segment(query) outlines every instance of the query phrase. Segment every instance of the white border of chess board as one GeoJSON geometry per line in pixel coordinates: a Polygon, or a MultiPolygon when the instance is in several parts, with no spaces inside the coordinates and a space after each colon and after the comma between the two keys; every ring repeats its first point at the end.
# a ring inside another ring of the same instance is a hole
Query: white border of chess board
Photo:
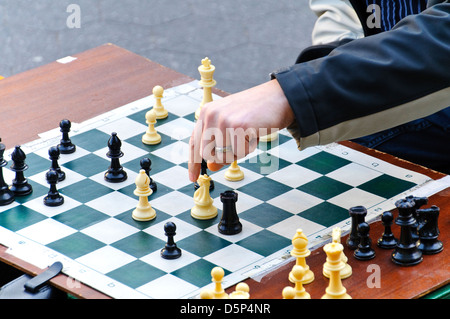
{"type": "MultiPolygon", "coordinates": [[[[109,296],[120,299],[134,299],[147,298],[149,297],[73,260],[55,251],[0,226],[0,237],[4,246],[9,247],[6,252],[40,268],[44,269],[57,261],[63,262],[64,267],[63,271],[68,277],[68,288],[76,288],[77,280],[100,291],[109,296]]],[[[413,193],[417,196],[430,196],[450,186],[450,177],[435,181],[425,176],[382,161],[339,144],[331,144],[317,148],[335,155],[371,167],[383,173],[416,183],[418,186],[407,192],[400,194],[394,198],[368,210],[366,221],[374,221],[383,211],[395,209],[395,201],[413,193]]],[[[280,251],[229,275],[224,278],[224,287],[229,287],[243,280],[250,278],[259,281],[269,272],[283,264],[291,261],[290,246],[285,251],[280,251]]],[[[154,104],[154,96],[150,95],[79,124],[72,123],[71,135],[74,136],[113,121],[149,108],[154,104]]],[[[60,132],[58,127],[53,130],[40,134],[40,139],[21,146],[25,153],[29,153],[58,144],[60,139],[60,132]]],[[[181,94],[186,94],[201,100],[201,92],[198,80],[165,90],[164,100],[168,100],[181,94]]],[[[313,250],[331,240],[329,228],[326,228],[309,236],[309,249],[313,250]]],[[[333,227],[340,227],[343,235],[349,232],[351,225],[350,218],[333,227]]],[[[184,298],[194,298],[198,296],[200,289],[183,297],[184,298]]],[[[5,156],[10,156],[13,149],[6,151],[5,156]]],[[[288,131],[282,130],[280,134],[289,135],[288,131]]],[[[214,95],[215,99],[221,98],[214,95]]]]}

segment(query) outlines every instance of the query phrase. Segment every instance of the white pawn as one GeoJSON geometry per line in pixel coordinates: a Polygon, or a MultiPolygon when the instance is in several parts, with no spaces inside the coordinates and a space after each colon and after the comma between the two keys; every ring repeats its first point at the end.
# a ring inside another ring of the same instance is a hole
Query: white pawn
{"type": "Polygon", "coordinates": [[[250,299],[250,295],[249,293],[250,289],[248,285],[245,283],[242,282],[237,285],[236,286],[236,290],[229,295],[229,298],[232,299],[250,299]]]}
{"type": "Polygon", "coordinates": [[[135,210],[133,211],[132,216],[133,219],[139,221],[148,221],[153,220],[156,216],[156,212],[152,207],[148,200],[148,196],[150,196],[153,192],[149,186],[150,180],[148,176],[146,175],[145,170],[140,170],[140,172],[136,178],[135,185],[136,183],[136,188],[134,194],[139,197],[139,202],[135,210]]]}
{"type": "MultiPolygon", "coordinates": [[[[352,268],[348,263],[348,259],[345,255],[343,251],[341,254],[341,259],[345,266],[340,272],[340,276],[342,280],[343,279],[350,277],[352,274],[352,268]]],[[[340,244],[341,242],[341,230],[339,227],[335,227],[332,232],[332,242],[340,244]]],[[[330,274],[328,270],[324,267],[323,268],[323,274],[326,278],[330,278],[330,274]]]]}
{"type": "Polygon", "coordinates": [[[216,267],[212,269],[211,274],[212,278],[212,282],[215,283],[215,287],[213,291],[214,300],[215,299],[228,299],[229,295],[225,292],[222,286],[222,282],[225,274],[223,269],[220,267],[216,267]]]}
{"type": "Polygon", "coordinates": [[[306,274],[306,269],[301,266],[297,265],[295,265],[292,270],[291,274],[294,280],[295,286],[295,294],[294,299],[311,299],[310,295],[305,289],[303,286],[302,281],[303,283],[303,278],[306,274]]]}
{"type": "Polygon", "coordinates": [[[191,210],[191,216],[196,219],[202,220],[206,220],[210,219],[215,218],[218,214],[217,208],[213,204],[213,199],[211,198],[209,189],[210,187],[211,177],[205,174],[206,175],[200,175],[197,182],[200,187],[195,191],[194,196],[194,200],[195,206],[191,210]]]}
{"type": "Polygon", "coordinates": [[[142,138],[142,142],[147,145],[155,145],[161,143],[161,137],[157,132],[155,128],[155,124],[157,123],[155,111],[152,109],[146,113],[146,123],[148,124],[148,128],[146,132],[142,138]]]}
{"type": "Polygon", "coordinates": [[[237,161],[236,161],[232,163],[225,173],[224,177],[225,177],[226,180],[234,182],[240,181],[244,179],[244,173],[240,168],[237,163],[237,161]]]}
{"type": "Polygon", "coordinates": [[[159,86],[155,86],[153,89],[153,94],[155,98],[156,101],[154,106],[153,109],[155,111],[156,117],[157,120],[164,119],[168,117],[168,112],[164,107],[161,101],[163,97],[164,93],[164,91],[163,87],[159,86]]]}

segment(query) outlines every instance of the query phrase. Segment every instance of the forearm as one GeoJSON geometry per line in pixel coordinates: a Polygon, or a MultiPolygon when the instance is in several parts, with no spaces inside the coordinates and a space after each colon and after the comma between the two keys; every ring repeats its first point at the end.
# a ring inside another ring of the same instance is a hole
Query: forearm
{"type": "Polygon", "coordinates": [[[360,137],[432,114],[450,105],[449,85],[450,81],[450,31],[450,3],[438,5],[418,15],[406,18],[391,31],[366,38],[353,41],[333,51],[328,57],[293,66],[284,71],[279,72],[276,76],[296,117],[297,130],[295,134],[302,148],[360,137]]]}

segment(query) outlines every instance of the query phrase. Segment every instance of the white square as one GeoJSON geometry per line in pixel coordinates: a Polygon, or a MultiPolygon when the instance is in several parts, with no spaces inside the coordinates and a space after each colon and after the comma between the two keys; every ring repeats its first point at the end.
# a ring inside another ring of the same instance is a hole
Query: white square
{"type": "Polygon", "coordinates": [[[194,129],[194,123],[183,118],[179,118],[174,120],[157,127],[157,131],[161,133],[171,137],[172,140],[182,140],[187,138],[191,136],[194,129]]]}
{"type": "Polygon", "coordinates": [[[152,253],[139,259],[168,273],[170,273],[190,264],[200,259],[200,257],[180,248],[182,251],[181,257],[173,260],[168,260],[161,257],[161,251],[159,250],[152,253]]]}
{"type": "Polygon", "coordinates": [[[270,200],[267,203],[285,210],[293,214],[297,214],[323,202],[323,200],[316,197],[308,194],[304,192],[294,189],[270,200]]]}
{"type": "MultiPolygon", "coordinates": [[[[206,231],[233,243],[235,243],[246,238],[251,236],[256,233],[257,233],[262,230],[263,230],[263,228],[247,221],[242,219],[240,221],[242,225],[242,230],[240,233],[233,235],[227,235],[221,234],[218,230],[218,223],[211,226],[205,229],[205,231],[206,231]]],[[[219,222],[220,220],[220,215],[219,217],[219,222]]]]}
{"type": "Polygon", "coordinates": [[[235,181],[229,181],[225,179],[225,173],[228,168],[227,166],[225,169],[221,170],[218,172],[211,175],[211,178],[215,181],[227,186],[231,189],[237,189],[248,184],[253,182],[263,177],[263,176],[243,167],[239,167],[244,174],[244,178],[243,180],[234,182],[235,181]]]}
{"type": "Polygon", "coordinates": [[[135,289],[153,298],[158,299],[179,299],[197,290],[199,287],[193,285],[171,274],[168,274],[135,289]]]}
{"type": "Polygon", "coordinates": [[[248,265],[264,258],[264,256],[260,255],[249,250],[236,244],[232,244],[228,246],[204,257],[204,259],[214,264],[224,268],[230,271],[234,272],[248,265]],[[245,258],[239,258],[239,256],[245,256],[245,258]]]}
{"type": "MultiPolygon", "coordinates": [[[[65,173],[66,177],[63,181],[57,183],[57,189],[61,189],[68,186],[78,182],[86,178],[86,177],[76,172],[62,166],[61,170],[65,173]]],[[[46,175],[48,171],[43,171],[36,174],[34,175],[29,177],[29,179],[46,187],[50,187],[46,179],[46,175]]]]}
{"type": "Polygon", "coordinates": [[[168,222],[173,222],[176,226],[176,230],[175,241],[179,241],[196,233],[201,231],[201,229],[193,225],[179,219],[172,217],[145,229],[144,232],[147,233],[164,241],[168,241],[164,231],[164,225],[168,222]]]}
{"type": "Polygon", "coordinates": [[[346,209],[357,206],[361,205],[361,203],[364,203],[364,207],[369,208],[374,206],[386,200],[385,198],[376,195],[357,188],[353,188],[332,198],[327,201],[331,203],[346,209]]]}
{"type": "Polygon", "coordinates": [[[181,117],[183,117],[187,115],[195,112],[200,106],[200,102],[190,97],[185,95],[182,95],[175,98],[171,99],[167,101],[163,101],[164,106],[169,112],[181,117]]]}
{"type": "Polygon", "coordinates": [[[44,245],[48,244],[55,241],[68,236],[76,232],[76,230],[55,220],[51,219],[46,219],[25,228],[17,232],[18,234],[44,245]]]}
{"type": "Polygon", "coordinates": [[[326,175],[326,176],[355,187],[356,187],[362,184],[382,175],[382,173],[361,165],[355,163],[351,163],[341,168],[336,170],[335,170],[326,175]]]}
{"type": "Polygon", "coordinates": [[[178,191],[174,191],[150,201],[151,204],[156,211],[160,210],[172,216],[175,216],[181,213],[191,209],[195,204],[192,197],[190,197],[178,191]]]}
{"type": "Polygon", "coordinates": [[[302,229],[306,236],[309,236],[322,230],[326,228],[322,225],[318,224],[314,222],[297,215],[295,215],[267,228],[270,231],[277,234],[290,240],[293,238],[296,233],[297,229],[302,229]]]}
{"type": "Polygon", "coordinates": [[[108,194],[101,197],[95,199],[85,204],[86,205],[97,210],[110,216],[115,216],[128,210],[135,209],[138,203],[138,200],[116,191],[108,194]]]}
{"type": "Polygon", "coordinates": [[[61,206],[51,207],[45,205],[43,200],[46,195],[42,196],[26,202],[23,205],[40,213],[48,217],[52,217],[72,209],[81,205],[81,203],[67,196],[63,195],[64,199],[64,203],[61,206]]]}
{"type": "MultiPolygon", "coordinates": [[[[144,134],[147,129],[147,125],[142,124],[127,117],[122,118],[99,127],[97,129],[109,135],[115,132],[121,141],[123,141],[139,134],[144,134]]],[[[142,122],[145,123],[145,117],[142,122]]]]}
{"type": "Polygon", "coordinates": [[[188,171],[186,168],[179,166],[173,166],[173,167],[153,175],[152,177],[157,183],[161,183],[173,189],[179,189],[193,183],[189,179],[188,175],[188,171]]]}
{"type": "MultiPolygon", "coordinates": [[[[119,159],[121,164],[126,163],[135,159],[149,155],[147,154],[149,153],[144,150],[126,142],[122,142],[122,144],[121,151],[125,154],[119,159]]],[[[106,160],[111,161],[111,159],[107,157],[107,152],[108,154],[110,148],[106,147],[101,149],[94,152],[93,154],[94,154],[106,160]]]]}
{"type": "MultiPolygon", "coordinates": [[[[259,199],[253,197],[243,192],[241,192],[237,191],[238,199],[236,203],[236,210],[238,214],[250,209],[263,203],[263,201],[259,199]]],[[[214,198],[214,205],[221,210],[223,209],[223,204],[220,199],[220,194],[218,197],[214,198]]]]}
{"type": "Polygon", "coordinates": [[[189,145],[186,143],[181,141],[177,141],[165,147],[160,148],[152,152],[153,154],[169,161],[173,163],[178,165],[187,162],[189,158],[189,154],[190,150],[189,145]]]}
{"type": "Polygon", "coordinates": [[[314,147],[310,147],[304,150],[300,151],[298,148],[296,141],[293,139],[287,142],[280,145],[268,151],[267,152],[274,156],[276,156],[292,163],[295,163],[299,161],[307,158],[311,156],[320,152],[320,150],[314,147]]]}
{"type": "Polygon", "coordinates": [[[114,190],[118,190],[135,183],[135,180],[138,174],[138,173],[125,168],[125,170],[127,174],[127,178],[124,182],[116,183],[107,182],[104,178],[105,173],[107,169],[103,172],[97,174],[90,177],[89,178],[94,181],[109,188],[114,190]]]}
{"type": "Polygon", "coordinates": [[[76,261],[99,272],[104,274],[110,272],[136,260],[136,258],[121,251],[113,247],[109,246],[105,246],[90,253],[76,259],[76,261]]]}
{"type": "Polygon", "coordinates": [[[295,164],[286,167],[278,171],[266,176],[269,178],[291,187],[296,188],[302,185],[312,181],[322,176],[323,175],[313,171],[295,164]]]}
{"type": "Polygon", "coordinates": [[[95,224],[82,230],[81,232],[106,244],[111,244],[115,242],[131,235],[139,231],[130,225],[113,218],[108,219],[103,221],[95,224]]]}

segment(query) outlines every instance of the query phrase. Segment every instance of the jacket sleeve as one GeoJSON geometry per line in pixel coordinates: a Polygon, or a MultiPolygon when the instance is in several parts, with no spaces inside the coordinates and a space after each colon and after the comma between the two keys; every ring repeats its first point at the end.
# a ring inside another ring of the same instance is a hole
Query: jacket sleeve
{"type": "Polygon", "coordinates": [[[300,149],[315,145],[322,145],[369,135],[434,113],[450,105],[450,3],[438,4],[417,15],[409,16],[400,21],[392,30],[368,37],[352,41],[337,48],[326,57],[295,65],[274,73],[284,92],[296,117],[296,122],[288,129],[297,141],[300,149]]]}
{"type": "Polygon", "coordinates": [[[348,0],[309,0],[310,8],[318,17],[312,32],[312,45],[321,45],[346,39],[355,39],[364,37],[364,32],[357,14],[348,0]]]}

